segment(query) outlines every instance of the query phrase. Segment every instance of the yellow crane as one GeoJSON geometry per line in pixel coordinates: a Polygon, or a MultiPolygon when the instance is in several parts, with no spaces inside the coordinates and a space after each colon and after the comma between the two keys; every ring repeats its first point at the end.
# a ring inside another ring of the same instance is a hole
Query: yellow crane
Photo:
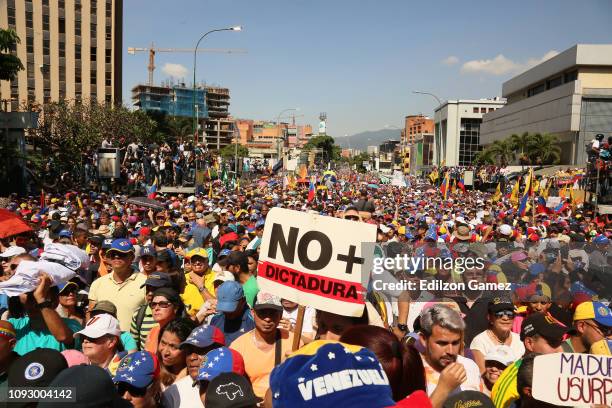
{"type": "MultiPolygon", "coordinates": [[[[165,48],[155,47],[153,43],[149,48],[135,47],[128,47],[128,54],[133,55],[139,52],[149,52],[148,76],[149,74],[148,83],[151,87],[154,83],[153,78],[155,67],[155,54],[159,52],[178,53],[194,53],[195,49],[191,48],[165,48]]],[[[235,54],[244,54],[248,51],[241,49],[220,49],[202,48],[198,48],[196,52],[212,53],[235,54]]]]}

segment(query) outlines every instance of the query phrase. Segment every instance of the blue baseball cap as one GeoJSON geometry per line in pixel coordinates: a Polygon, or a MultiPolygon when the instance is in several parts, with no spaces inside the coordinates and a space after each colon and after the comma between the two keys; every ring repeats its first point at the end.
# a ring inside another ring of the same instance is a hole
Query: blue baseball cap
{"type": "Polygon", "coordinates": [[[147,256],[156,257],[157,255],[157,253],[154,247],[152,246],[146,246],[142,247],[140,256],[141,258],[147,256]]]}
{"type": "Polygon", "coordinates": [[[228,373],[233,372],[242,375],[246,375],[243,357],[238,351],[226,347],[222,347],[210,351],[205,355],[200,366],[196,380],[197,381],[211,381],[223,373],[228,373]]]}
{"type": "Polygon", "coordinates": [[[58,235],[61,238],[66,238],[64,237],[71,238],[72,236],[72,232],[69,230],[63,229],[65,230],[61,230],[58,235]]]}
{"type": "Polygon", "coordinates": [[[263,228],[265,224],[265,219],[260,219],[260,220],[256,222],[255,227],[256,229],[263,228]]]}
{"type": "Polygon", "coordinates": [[[225,340],[223,332],[215,326],[204,324],[192,330],[186,340],[179,344],[179,348],[185,345],[191,345],[200,348],[205,348],[210,346],[214,344],[225,345],[225,340]]]}
{"type": "Polygon", "coordinates": [[[145,283],[141,285],[141,289],[146,286],[150,286],[155,288],[168,287],[172,287],[172,281],[170,276],[166,273],[156,271],[148,275],[145,283]]]}
{"type": "Polygon", "coordinates": [[[593,243],[600,244],[609,244],[609,239],[603,235],[597,235],[592,241],[593,243]]]}
{"type": "Polygon", "coordinates": [[[242,286],[239,282],[233,281],[226,281],[219,286],[217,290],[217,303],[216,310],[219,312],[231,312],[235,311],[239,301],[244,297],[244,292],[242,286]]]}
{"type": "Polygon", "coordinates": [[[529,266],[529,271],[532,276],[535,276],[541,273],[544,273],[546,269],[545,265],[544,265],[540,263],[535,263],[529,266]]]}
{"type": "Polygon", "coordinates": [[[231,252],[231,250],[226,248],[226,249],[221,250],[218,256],[218,260],[219,259],[222,257],[228,256],[231,252]]]}
{"type": "Polygon", "coordinates": [[[124,238],[120,238],[122,239],[117,239],[113,240],[110,248],[109,251],[116,251],[124,253],[130,252],[134,252],[134,248],[130,241],[124,238]]]}
{"type": "Polygon", "coordinates": [[[392,397],[392,391],[387,377],[382,366],[374,354],[368,348],[333,341],[317,340],[303,347],[289,357],[281,364],[273,369],[270,376],[270,388],[272,393],[274,406],[290,407],[294,408],[318,406],[322,407],[345,406],[353,408],[382,408],[396,405],[392,397]],[[347,383],[341,387],[324,390],[313,385],[325,383],[324,378],[329,376],[333,378],[346,377],[347,383]],[[349,372],[360,374],[352,377],[349,372]],[[302,392],[309,389],[313,392],[302,392]]]}
{"type": "Polygon", "coordinates": [[[137,388],[144,388],[149,386],[159,376],[160,368],[159,363],[156,356],[147,351],[137,351],[126,356],[121,359],[112,382],[119,383],[125,383],[133,386],[137,388]]]}

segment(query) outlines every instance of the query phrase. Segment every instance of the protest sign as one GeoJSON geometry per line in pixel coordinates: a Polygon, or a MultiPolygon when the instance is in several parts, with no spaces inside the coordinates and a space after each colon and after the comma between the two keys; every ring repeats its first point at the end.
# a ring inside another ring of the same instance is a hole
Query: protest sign
{"type": "Polygon", "coordinates": [[[269,292],[302,305],[307,305],[317,309],[348,316],[362,316],[365,296],[362,281],[363,269],[365,265],[361,250],[361,242],[376,242],[376,226],[369,224],[278,208],[273,208],[268,214],[263,234],[258,271],[258,283],[260,290],[269,292]]]}
{"type": "Polygon", "coordinates": [[[401,187],[406,187],[406,184],[403,173],[400,171],[396,170],[393,174],[393,179],[392,177],[391,185],[401,187]]]}
{"type": "Polygon", "coordinates": [[[612,356],[603,356],[588,354],[566,353],[556,353],[537,356],[534,361],[532,392],[534,398],[538,400],[561,406],[587,406],[598,405],[609,406],[612,402],[612,356]]]}

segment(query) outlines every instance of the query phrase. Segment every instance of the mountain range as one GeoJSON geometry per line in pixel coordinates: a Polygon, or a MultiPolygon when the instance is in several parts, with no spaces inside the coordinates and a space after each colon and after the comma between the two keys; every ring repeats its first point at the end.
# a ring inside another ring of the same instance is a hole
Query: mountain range
{"type": "Polygon", "coordinates": [[[380,130],[360,132],[346,137],[334,137],[335,142],[339,147],[357,149],[364,151],[367,149],[367,146],[378,146],[383,142],[390,139],[399,141],[400,139],[401,130],[397,129],[382,129],[380,130]]]}

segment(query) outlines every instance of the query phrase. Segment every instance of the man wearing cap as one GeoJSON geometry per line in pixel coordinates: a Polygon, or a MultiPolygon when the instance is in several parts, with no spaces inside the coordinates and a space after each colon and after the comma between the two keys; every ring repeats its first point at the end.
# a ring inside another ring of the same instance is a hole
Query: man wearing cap
{"type": "Polygon", "coordinates": [[[598,344],[607,342],[607,338],[612,336],[612,313],[610,309],[601,302],[588,301],[580,304],[576,307],[573,318],[574,326],[570,333],[570,337],[562,344],[563,351],[570,353],[611,354],[607,347],[602,347],[603,353],[598,350],[598,344]]]}
{"type": "Polygon", "coordinates": [[[18,255],[26,253],[26,251],[24,248],[17,246],[10,246],[0,254],[0,260],[2,267],[2,276],[8,278],[12,277],[13,272],[10,267],[10,262],[12,258],[18,255]]]}
{"type": "MultiPolygon", "coordinates": [[[[116,308],[114,304],[109,301],[104,300],[97,303],[91,311],[90,313],[91,317],[94,317],[101,314],[108,314],[112,316],[116,319],[116,308]]],[[[135,341],[132,336],[128,332],[122,331],[119,337],[122,345],[122,349],[129,353],[137,351],[138,347],[135,341]]]]}
{"type": "Polygon", "coordinates": [[[13,363],[19,356],[14,350],[16,343],[16,333],[12,324],[7,321],[0,321],[0,389],[6,385],[8,374],[8,370],[13,363]]]}
{"type": "Polygon", "coordinates": [[[139,350],[144,349],[145,343],[152,328],[156,326],[157,324],[153,318],[152,310],[149,305],[153,299],[153,294],[156,289],[164,287],[172,288],[172,282],[170,277],[168,274],[161,272],[152,272],[147,278],[144,284],[142,285],[145,289],[145,304],[141,305],[133,314],[130,329],[130,333],[132,337],[136,342],[139,350]]]}
{"type": "MultiPolygon", "coordinates": [[[[561,345],[567,330],[551,317],[540,313],[533,313],[522,322],[520,338],[521,337],[527,353],[534,353],[548,354],[560,352],[562,351],[561,345]]],[[[508,408],[519,396],[517,388],[517,373],[522,363],[522,359],[519,359],[505,369],[500,376],[491,391],[491,396],[496,408],[508,408]]]]}
{"type": "Polygon", "coordinates": [[[121,349],[121,344],[120,337],[121,333],[118,320],[109,314],[99,314],[89,319],[85,327],[74,335],[82,340],[83,354],[88,358],[91,365],[95,365],[108,370],[111,375],[114,375],[120,358],[117,354],[121,349]],[[110,364],[115,360],[115,364],[110,364]]]}
{"type": "Polygon", "coordinates": [[[126,239],[117,239],[113,241],[111,248],[107,252],[106,257],[111,261],[112,272],[106,275],[101,277],[92,283],[89,293],[89,308],[92,309],[96,302],[103,300],[110,300],[117,308],[117,318],[123,331],[129,331],[133,314],[140,306],[145,303],[145,291],[143,285],[147,279],[144,275],[134,271],[131,265],[134,258],[134,249],[131,243],[126,239]]]}
{"type": "Polygon", "coordinates": [[[202,306],[205,301],[213,301],[215,297],[215,291],[213,282],[215,275],[209,267],[208,256],[208,252],[203,248],[198,248],[193,249],[187,253],[185,259],[190,265],[190,272],[185,274],[186,284],[185,289],[181,295],[183,301],[190,316],[195,316],[202,306]]]}
{"type": "Polygon", "coordinates": [[[245,333],[255,328],[255,325],[252,313],[246,301],[242,287],[237,281],[226,281],[217,288],[217,303],[216,308],[217,314],[211,320],[210,324],[219,328],[223,333],[228,346],[236,339],[245,333]]]}
{"type": "Polygon", "coordinates": [[[160,365],[156,356],[146,351],[140,351],[123,357],[118,366],[113,381],[117,387],[117,393],[124,399],[130,402],[136,407],[142,407],[146,408],[159,406],[161,394],[160,365]]]}
{"type": "Polygon", "coordinates": [[[148,277],[151,274],[156,271],[157,259],[157,254],[153,246],[143,246],[140,251],[139,264],[139,269],[141,273],[148,277]]]}
{"type": "Polygon", "coordinates": [[[249,272],[248,261],[248,257],[244,252],[236,251],[232,251],[227,258],[227,270],[233,274],[236,281],[238,281],[242,284],[246,299],[250,307],[252,307],[256,296],[259,290],[256,276],[255,276],[249,272]]]}
{"type": "Polygon", "coordinates": [[[192,331],[185,341],[182,342],[179,347],[185,353],[187,370],[189,375],[182,378],[170,386],[164,391],[163,396],[164,406],[169,407],[177,407],[181,406],[196,407],[201,407],[200,395],[197,387],[194,387],[194,383],[197,379],[200,367],[206,354],[212,350],[225,346],[225,340],[223,334],[217,327],[209,325],[201,325],[192,331]]]}
{"type": "Polygon", "coordinates": [[[255,300],[254,313],[255,329],[240,336],[231,344],[231,348],[237,350],[244,358],[247,373],[252,382],[254,391],[258,397],[263,398],[269,386],[269,376],[273,368],[281,362],[287,352],[291,351],[293,340],[293,333],[277,327],[284,312],[280,298],[269,293],[259,292],[255,300]]]}

